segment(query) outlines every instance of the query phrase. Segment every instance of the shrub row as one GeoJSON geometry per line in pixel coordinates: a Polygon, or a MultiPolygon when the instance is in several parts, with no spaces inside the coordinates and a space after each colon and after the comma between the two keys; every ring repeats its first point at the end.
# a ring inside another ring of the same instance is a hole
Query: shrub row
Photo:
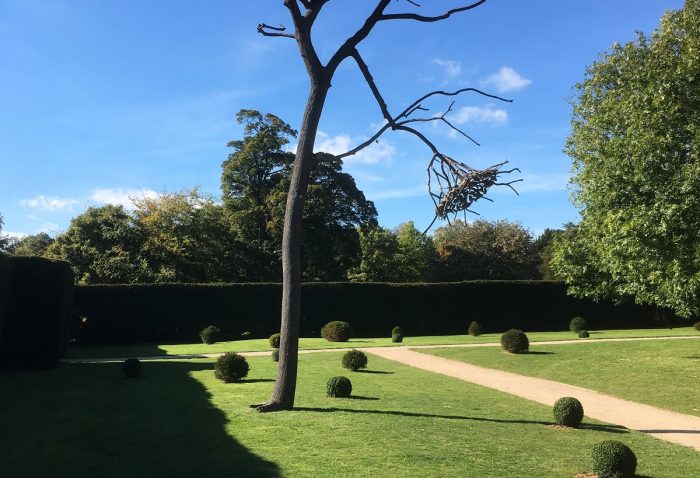
{"type": "Polygon", "coordinates": [[[0,338],[0,366],[4,368],[47,368],[57,364],[64,352],[68,341],[73,295],[73,275],[69,263],[36,257],[4,256],[0,259],[0,320],[2,324],[0,338]]]}
{"type": "MultiPolygon", "coordinates": [[[[477,320],[485,332],[499,332],[512,328],[530,331],[567,330],[571,317],[579,315],[589,318],[589,326],[595,329],[653,326],[653,309],[629,304],[596,303],[567,296],[564,283],[541,281],[471,281],[454,283],[416,284],[360,283],[307,283],[303,285],[301,336],[319,337],[322,325],[334,320],[352,323],[354,337],[382,337],[398,322],[407,336],[426,335],[463,334],[471,321],[477,320]]],[[[279,331],[281,284],[258,283],[254,284],[166,284],[77,286],[75,295],[76,317],[75,337],[84,343],[182,341],[196,341],[201,330],[207,325],[216,324],[222,329],[225,339],[240,338],[240,334],[250,331],[250,336],[261,338],[279,331]]]]}

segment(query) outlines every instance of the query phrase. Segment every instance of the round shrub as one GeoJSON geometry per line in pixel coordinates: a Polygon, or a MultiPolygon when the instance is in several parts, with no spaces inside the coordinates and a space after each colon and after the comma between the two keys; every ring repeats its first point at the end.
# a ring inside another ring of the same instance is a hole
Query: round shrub
{"type": "Polygon", "coordinates": [[[401,334],[392,334],[392,342],[395,343],[401,343],[403,340],[403,335],[401,334]]]}
{"type": "Polygon", "coordinates": [[[246,360],[245,357],[234,352],[227,352],[220,356],[216,361],[214,371],[215,369],[215,377],[227,383],[236,382],[247,376],[249,369],[249,365],[246,360]]]}
{"type": "Polygon", "coordinates": [[[503,349],[511,353],[526,353],[529,349],[529,341],[526,335],[523,331],[516,329],[511,329],[502,334],[501,339],[501,344],[503,349]]]}
{"type": "Polygon", "coordinates": [[[279,362],[279,349],[277,348],[273,349],[271,356],[273,362],[279,362]]]}
{"type": "Polygon", "coordinates": [[[134,378],[139,376],[142,369],[142,365],[139,359],[135,358],[127,358],[122,364],[122,370],[126,377],[130,378],[134,378]]]}
{"type": "Polygon", "coordinates": [[[700,321],[697,322],[693,325],[695,326],[693,326],[695,330],[700,331],[700,321]]]}
{"type": "Polygon", "coordinates": [[[576,428],[580,425],[584,415],[584,411],[581,402],[573,397],[564,397],[557,400],[554,405],[553,410],[554,418],[557,424],[569,427],[576,428]]]}
{"type": "Polygon", "coordinates": [[[352,371],[356,371],[367,367],[367,356],[362,352],[354,349],[345,353],[342,358],[342,365],[343,367],[352,371]]]}
{"type": "Polygon", "coordinates": [[[476,321],[472,321],[468,329],[468,335],[475,336],[475,337],[481,335],[483,332],[481,325],[477,322],[476,321]]]}
{"type": "Polygon", "coordinates": [[[281,334],[279,333],[274,333],[276,334],[272,334],[269,338],[269,343],[272,348],[277,349],[280,347],[280,340],[281,334]]]}
{"type": "Polygon", "coordinates": [[[399,335],[403,336],[404,334],[404,333],[403,329],[399,326],[394,326],[391,332],[392,337],[395,335],[399,335]]]}
{"type": "Polygon", "coordinates": [[[214,325],[209,325],[202,330],[199,335],[201,339],[204,344],[213,344],[220,340],[222,334],[220,328],[214,325]]]}
{"type": "Polygon", "coordinates": [[[321,336],[327,340],[331,342],[344,342],[348,341],[351,336],[351,330],[350,326],[347,322],[339,321],[332,321],[323,326],[321,330],[321,336]]]}
{"type": "Polygon", "coordinates": [[[570,323],[569,327],[571,332],[577,333],[581,331],[582,330],[586,330],[588,329],[588,325],[585,319],[579,316],[580,317],[574,317],[570,322],[570,323]]]}
{"type": "Polygon", "coordinates": [[[586,330],[582,330],[578,332],[578,337],[581,338],[589,338],[590,335],[588,331],[586,330]]]}
{"type": "Polygon", "coordinates": [[[347,377],[341,376],[337,376],[332,378],[327,382],[327,386],[326,388],[328,397],[341,398],[350,398],[352,390],[352,386],[351,382],[347,377]]]}
{"type": "Polygon", "coordinates": [[[597,474],[599,478],[631,478],[635,476],[637,461],[635,454],[624,444],[618,441],[608,440],[597,444],[593,446],[591,453],[593,471],[597,474]]]}

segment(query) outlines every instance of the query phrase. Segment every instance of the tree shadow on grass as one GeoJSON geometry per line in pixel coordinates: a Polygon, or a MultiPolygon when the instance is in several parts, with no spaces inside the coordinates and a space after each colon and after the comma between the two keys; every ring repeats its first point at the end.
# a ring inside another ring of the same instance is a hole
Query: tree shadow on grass
{"type": "Polygon", "coordinates": [[[355,371],[359,373],[372,374],[386,374],[386,375],[390,374],[394,374],[395,372],[388,371],[370,370],[365,369],[362,369],[355,371]]]}
{"type": "MultiPolygon", "coordinates": [[[[404,417],[419,417],[452,420],[474,421],[498,423],[515,424],[552,425],[553,422],[530,420],[497,419],[493,418],[452,415],[431,414],[392,410],[373,410],[351,409],[335,407],[324,408],[318,407],[294,407],[294,411],[321,413],[346,412],[352,413],[365,414],[390,415],[404,417]]],[[[628,429],[624,427],[616,425],[581,424],[580,429],[587,429],[612,433],[629,433],[628,429]]]]}
{"type": "Polygon", "coordinates": [[[529,351],[527,352],[526,352],[522,355],[552,355],[556,354],[555,352],[547,351],[529,351]]]}
{"type": "MultiPolygon", "coordinates": [[[[183,362],[146,362],[140,377],[132,379],[123,378],[121,363],[65,364],[55,370],[5,373],[0,377],[3,392],[0,396],[0,409],[12,412],[4,414],[3,425],[0,429],[0,443],[12,444],[0,456],[0,469],[3,475],[28,478],[54,476],[120,478],[125,477],[220,478],[233,476],[271,478],[282,477],[277,465],[254,454],[230,435],[226,428],[228,421],[226,415],[212,404],[210,392],[190,373],[213,368],[211,363],[183,362]]],[[[242,387],[246,384],[231,384],[242,387]]]]}

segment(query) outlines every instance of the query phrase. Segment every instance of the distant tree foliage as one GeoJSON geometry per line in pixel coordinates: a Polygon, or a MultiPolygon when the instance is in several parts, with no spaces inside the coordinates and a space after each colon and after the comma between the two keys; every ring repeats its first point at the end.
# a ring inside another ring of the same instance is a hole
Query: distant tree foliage
{"type": "Polygon", "coordinates": [[[681,10],[670,12],[663,17],[659,28],[650,37],[640,33],[635,41],[622,45],[616,44],[588,69],[584,80],[577,85],[572,118],[572,130],[565,150],[573,161],[573,201],[580,208],[582,220],[554,242],[552,265],[557,275],[567,281],[573,294],[595,298],[632,296],[636,302],[672,309],[682,317],[700,313],[700,68],[700,0],[687,0],[681,10]]]}
{"type": "Polygon", "coordinates": [[[4,251],[6,248],[9,242],[9,240],[6,236],[2,234],[2,229],[4,224],[4,220],[2,214],[0,214],[0,251],[4,251]]]}
{"type": "Polygon", "coordinates": [[[479,279],[501,280],[510,279],[534,279],[538,277],[539,258],[531,233],[518,223],[512,223],[504,220],[492,222],[480,220],[469,223],[458,220],[451,224],[437,229],[434,238],[438,256],[435,272],[436,278],[441,281],[455,281],[479,279]]]}
{"type": "Polygon", "coordinates": [[[6,248],[7,252],[15,255],[30,256],[45,256],[48,248],[54,241],[46,232],[41,232],[36,234],[23,237],[9,242],[6,248]]]}

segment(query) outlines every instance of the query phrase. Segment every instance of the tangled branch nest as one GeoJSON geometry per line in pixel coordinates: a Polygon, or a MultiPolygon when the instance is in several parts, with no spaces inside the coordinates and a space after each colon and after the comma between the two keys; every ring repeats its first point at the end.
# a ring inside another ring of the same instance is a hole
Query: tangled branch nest
{"type": "Polygon", "coordinates": [[[428,165],[428,189],[435,206],[435,217],[449,220],[449,215],[455,215],[460,212],[466,212],[477,213],[468,209],[474,202],[480,199],[492,200],[485,195],[491,186],[507,186],[517,194],[512,184],[523,180],[519,179],[507,182],[499,182],[499,176],[521,170],[517,168],[506,170],[499,169],[508,162],[505,161],[482,170],[474,169],[443,154],[434,154],[428,165]]]}

